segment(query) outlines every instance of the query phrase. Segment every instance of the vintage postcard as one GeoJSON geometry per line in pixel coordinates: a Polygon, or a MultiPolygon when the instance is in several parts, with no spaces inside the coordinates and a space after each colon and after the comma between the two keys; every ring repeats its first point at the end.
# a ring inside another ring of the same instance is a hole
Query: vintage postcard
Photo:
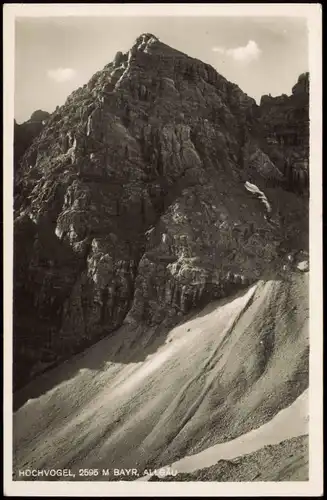
{"type": "Polygon", "coordinates": [[[5,4],[4,9],[4,267],[5,301],[4,336],[5,496],[319,496],[323,494],[322,423],[322,16],[320,4],[5,4]]]}

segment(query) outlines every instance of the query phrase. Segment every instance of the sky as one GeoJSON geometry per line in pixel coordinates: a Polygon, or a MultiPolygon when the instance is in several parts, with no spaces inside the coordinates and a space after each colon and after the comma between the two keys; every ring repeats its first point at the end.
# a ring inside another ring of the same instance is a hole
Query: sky
{"type": "Polygon", "coordinates": [[[258,102],[263,94],[279,95],[283,93],[289,94],[299,75],[308,70],[308,36],[305,18],[297,17],[260,18],[256,17],[116,17],[80,17],[16,18],[15,33],[15,117],[18,123],[26,121],[35,110],[40,109],[50,112],[54,111],[55,107],[64,103],[71,92],[88,82],[94,73],[112,61],[117,51],[127,51],[141,33],[150,32],[156,36],[163,42],[191,56],[210,64],[227,79],[239,85],[241,89],[258,102]]]}

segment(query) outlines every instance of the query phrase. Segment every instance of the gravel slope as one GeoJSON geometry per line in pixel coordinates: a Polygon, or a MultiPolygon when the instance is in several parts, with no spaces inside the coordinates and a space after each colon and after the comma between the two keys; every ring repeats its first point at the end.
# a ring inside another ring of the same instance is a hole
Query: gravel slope
{"type": "MultiPolygon", "coordinates": [[[[16,396],[21,403],[30,399],[14,413],[14,479],[21,468],[71,468],[76,474],[79,468],[137,468],[141,476],[145,468],[159,467],[204,450],[217,444],[227,442],[263,425],[281,410],[292,404],[308,387],[308,274],[294,274],[284,281],[262,281],[232,298],[212,303],[202,311],[169,332],[131,330],[131,326],[125,325],[113,335],[101,341],[83,353],[35,380],[16,396]]],[[[293,437],[290,422],[290,437],[285,431],[281,438],[293,437]]]]}
{"type": "Polygon", "coordinates": [[[192,473],[181,473],[175,476],[169,476],[164,479],[159,479],[155,476],[150,479],[150,481],[216,481],[223,482],[227,481],[232,482],[259,481],[307,481],[309,478],[309,468],[308,459],[309,451],[308,436],[304,435],[283,441],[279,444],[266,446],[254,452],[232,460],[219,460],[217,464],[207,468],[202,468],[192,473]]]}

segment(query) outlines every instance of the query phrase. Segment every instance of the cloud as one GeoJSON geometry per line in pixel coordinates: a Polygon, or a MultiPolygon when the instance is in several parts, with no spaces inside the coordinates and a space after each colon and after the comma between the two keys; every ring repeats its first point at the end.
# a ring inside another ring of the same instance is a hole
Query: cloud
{"type": "Polygon", "coordinates": [[[246,46],[233,49],[229,49],[228,52],[236,61],[250,62],[257,59],[260,55],[262,51],[261,50],[255,41],[251,40],[247,43],[247,45],[246,46]]]}
{"type": "Polygon", "coordinates": [[[226,53],[226,49],[222,47],[214,47],[213,46],[212,51],[220,53],[226,53]]]}
{"type": "Polygon", "coordinates": [[[65,82],[70,80],[73,79],[76,73],[74,69],[70,68],[59,68],[55,69],[51,69],[47,71],[47,74],[49,78],[59,83],[65,82]]]}
{"type": "Polygon", "coordinates": [[[212,47],[212,51],[223,54],[227,55],[233,58],[235,61],[243,63],[249,63],[259,58],[262,52],[257,43],[253,40],[249,40],[247,45],[234,48],[227,49],[223,47],[212,47]]]}

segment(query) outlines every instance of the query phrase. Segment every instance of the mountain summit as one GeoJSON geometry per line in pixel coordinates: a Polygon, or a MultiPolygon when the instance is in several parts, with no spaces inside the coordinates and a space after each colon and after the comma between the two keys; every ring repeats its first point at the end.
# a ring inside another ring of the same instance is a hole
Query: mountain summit
{"type": "Polygon", "coordinates": [[[14,385],[20,387],[39,373],[125,325],[141,325],[168,328],[182,320],[185,315],[214,299],[228,296],[260,279],[280,277],[299,261],[308,258],[308,86],[300,79],[291,96],[263,97],[259,106],[236,85],[228,81],[211,66],[165,45],[152,34],[142,34],[127,53],[118,52],[112,61],[68,97],[66,103],[45,119],[23,148],[19,143],[19,161],[15,167],[14,356],[14,385]]]}

